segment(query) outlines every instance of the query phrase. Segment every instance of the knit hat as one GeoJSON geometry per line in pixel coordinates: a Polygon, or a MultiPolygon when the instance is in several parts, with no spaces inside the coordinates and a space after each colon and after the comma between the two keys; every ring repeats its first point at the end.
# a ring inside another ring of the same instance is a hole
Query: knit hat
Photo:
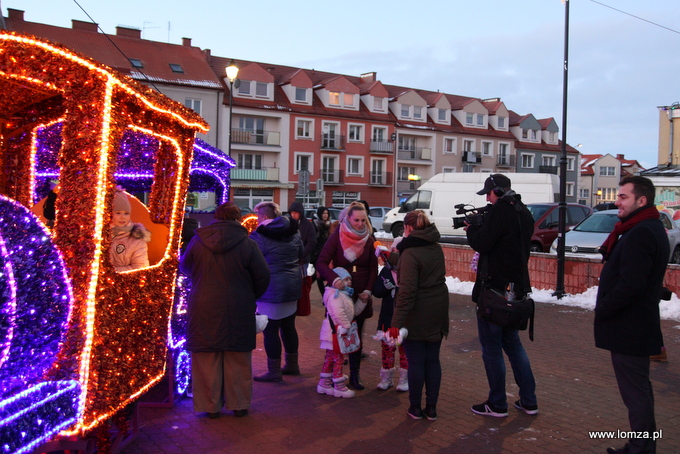
{"type": "Polygon", "coordinates": [[[127,196],[121,188],[117,187],[114,194],[113,205],[112,210],[113,212],[120,211],[124,211],[130,214],[131,210],[131,205],[127,196]]]}
{"type": "Polygon", "coordinates": [[[351,276],[349,272],[345,269],[341,267],[337,267],[332,270],[340,277],[340,279],[350,278],[351,280],[351,276]]]}

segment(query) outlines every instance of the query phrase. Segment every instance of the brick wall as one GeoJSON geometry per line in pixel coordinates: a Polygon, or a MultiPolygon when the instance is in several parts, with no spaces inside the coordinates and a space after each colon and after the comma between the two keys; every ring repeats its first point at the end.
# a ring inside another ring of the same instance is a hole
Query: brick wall
{"type": "MultiPolygon", "coordinates": [[[[565,275],[564,282],[565,292],[569,294],[579,294],[598,284],[602,263],[597,259],[574,258],[566,257],[565,262],[565,275]]],[[[456,277],[462,281],[475,281],[475,274],[470,268],[470,262],[474,252],[469,246],[441,243],[445,255],[447,276],[456,277]]],[[[557,263],[557,256],[540,253],[532,253],[529,262],[529,270],[532,287],[539,289],[555,289],[556,285],[557,263]]],[[[669,265],[665,277],[665,285],[676,294],[680,296],[680,265],[669,265]]],[[[380,241],[389,248],[392,240],[382,239],[380,241]]]]}

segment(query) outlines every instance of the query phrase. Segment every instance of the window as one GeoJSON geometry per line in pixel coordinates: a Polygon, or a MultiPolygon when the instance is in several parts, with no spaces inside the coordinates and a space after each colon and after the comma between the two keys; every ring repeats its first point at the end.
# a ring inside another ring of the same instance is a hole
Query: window
{"type": "Polygon", "coordinates": [[[454,138],[445,138],[444,141],[444,153],[455,153],[456,151],[456,139],[454,138]]]}
{"type": "Polygon", "coordinates": [[[398,180],[401,181],[409,181],[408,178],[409,175],[415,174],[415,167],[399,167],[398,170],[398,180]]]}
{"type": "Polygon", "coordinates": [[[456,168],[454,167],[442,167],[442,172],[445,173],[454,173],[456,172],[456,168]]]}
{"type": "Polygon", "coordinates": [[[613,201],[615,201],[617,196],[618,189],[616,188],[598,188],[598,192],[602,195],[598,195],[598,200],[613,201]]]}
{"type": "Polygon", "coordinates": [[[522,137],[523,139],[527,139],[528,137],[528,130],[524,129],[522,129],[522,137]]]}
{"type": "Polygon", "coordinates": [[[579,189],[579,198],[581,198],[586,199],[590,197],[590,190],[587,188],[583,188],[579,189]]]}
{"type": "Polygon", "coordinates": [[[363,142],[363,126],[361,125],[349,125],[349,140],[355,142],[363,142]]]}
{"type": "Polygon", "coordinates": [[[464,140],[464,142],[463,151],[468,152],[474,152],[474,141],[472,140],[464,140]]]}
{"type": "Polygon", "coordinates": [[[566,185],[566,196],[570,197],[574,195],[574,190],[575,184],[572,182],[567,182],[566,185]]]}
{"type": "Polygon", "coordinates": [[[384,169],[386,168],[386,161],[381,159],[377,159],[372,161],[371,166],[371,176],[370,180],[371,184],[383,185],[388,184],[387,180],[387,176],[384,169]]]}
{"type": "Polygon", "coordinates": [[[177,73],[184,73],[183,69],[182,69],[181,65],[177,64],[169,64],[170,68],[171,68],[172,72],[177,73]]]}
{"type": "Polygon", "coordinates": [[[484,141],[486,142],[482,142],[482,154],[485,156],[491,156],[492,154],[492,147],[493,143],[492,142],[488,142],[484,141]]]}
{"type": "Polygon", "coordinates": [[[524,168],[534,168],[534,155],[532,154],[522,154],[521,157],[521,167],[524,168]]]}
{"type": "Polygon", "coordinates": [[[256,82],[256,96],[259,97],[268,97],[268,84],[266,83],[260,82],[256,82]]]}
{"type": "Polygon", "coordinates": [[[134,68],[143,68],[143,65],[141,60],[134,58],[130,58],[129,60],[131,64],[134,68]]]}
{"type": "Polygon", "coordinates": [[[576,169],[574,168],[575,162],[575,158],[573,157],[568,157],[567,160],[567,170],[569,171],[573,171],[576,169]]]}
{"type": "Polygon", "coordinates": [[[382,97],[374,97],[374,103],[373,101],[375,111],[382,111],[384,110],[383,103],[384,98],[382,97]]]}
{"type": "Polygon", "coordinates": [[[536,130],[531,130],[531,139],[532,141],[536,141],[537,139],[537,134],[536,130]]]}
{"type": "Polygon", "coordinates": [[[556,136],[556,132],[549,132],[549,142],[552,143],[556,143],[557,141],[556,136]]]}
{"type": "Polygon", "coordinates": [[[296,136],[299,138],[307,138],[307,139],[311,138],[312,120],[304,120],[298,119],[297,121],[296,136]]]}
{"type": "Polygon", "coordinates": [[[466,125],[472,125],[473,123],[474,118],[474,114],[472,113],[466,113],[466,125]]]}
{"type": "Polygon", "coordinates": [[[337,123],[323,123],[322,148],[331,149],[341,149],[341,138],[339,133],[338,135],[339,126],[337,123]]]}
{"type": "Polygon", "coordinates": [[[324,156],[322,159],[322,165],[321,174],[322,178],[325,183],[340,183],[339,174],[337,163],[337,157],[331,156],[324,156]]]}
{"type": "Polygon", "coordinates": [[[414,110],[413,117],[415,119],[422,119],[422,107],[418,106],[414,106],[413,109],[414,110]]]}
{"type": "Polygon", "coordinates": [[[545,166],[553,167],[555,166],[556,158],[553,156],[543,156],[542,159],[542,165],[545,166]]]}
{"type": "Polygon", "coordinates": [[[408,136],[400,135],[398,141],[399,143],[398,150],[403,151],[410,151],[414,152],[416,149],[416,138],[412,136],[408,136]]]}
{"type": "Polygon", "coordinates": [[[373,136],[372,140],[376,142],[383,142],[387,141],[387,130],[386,128],[378,127],[374,127],[373,132],[373,136]]]}
{"type": "Polygon", "coordinates": [[[340,104],[340,93],[338,92],[329,92],[329,104],[331,105],[335,105],[339,106],[340,104]]]}
{"type": "Polygon", "coordinates": [[[307,102],[307,89],[303,88],[296,87],[295,90],[295,101],[298,102],[307,102]]]}
{"type": "Polygon", "coordinates": [[[498,128],[501,129],[505,128],[505,117],[499,116],[498,118],[497,116],[498,128]]]}
{"type": "Polygon", "coordinates": [[[484,126],[484,115],[482,114],[477,114],[477,126],[484,126]]]}
{"type": "Polygon", "coordinates": [[[615,167],[613,166],[604,166],[600,167],[600,176],[615,176],[615,167]]]}
{"type": "Polygon", "coordinates": [[[200,99],[196,99],[186,98],[185,101],[185,106],[193,110],[198,114],[201,115],[201,104],[202,104],[200,99]]]}
{"type": "Polygon", "coordinates": [[[251,81],[247,80],[241,80],[240,83],[239,87],[237,88],[238,92],[239,95],[243,95],[248,96],[251,94],[251,90],[250,84],[251,86],[251,81]]]}
{"type": "Polygon", "coordinates": [[[402,104],[401,107],[401,117],[404,118],[410,118],[410,107],[412,106],[402,104]]]}
{"type": "Polygon", "coordinates": [[[346,107],[350,107],[354,106],[354,95],[352,94],[344,93],[343,105],[346,107]]]}
{"type": "Polygon", "coordinates": [[[305,170],[311,171],[312,155],[308,154],[296,154],[296,160],[295,173],[299,173],[300,171],[305,170]]]}
{"type": "Polygon", "coordinates": [[[348,158],[347,167],[347,174],[350,175],[361,175],[362,171],[362,159],[360,158],[348,158]]]}
{"type": "Polygon", "coordinates": [[[250,137],[249,143],[254,144],[264,144],[264,119],[255,117],[240,117],[239,120],[239,129],[244,132],[248,133],[250,137]]]}
{"type": "Polygon", "coordinates": [[[238,169],[262,169],[262,155],[244,154],[238,154],[238,169]]]}
{"type": "Polygon", "coordinates": [[[438,120],[441,122],[446,122],[447,118],[447,114],[448,110],[444,109],[438,109],[438,120]]]}
{"type": "Polygon", "coordinates": [[[508,144],[502,143],[500,144],[499,145],[499,152],[498,159],[499,157],[498,163],[501,165],[509,165],[508,146],[508,144]]]}

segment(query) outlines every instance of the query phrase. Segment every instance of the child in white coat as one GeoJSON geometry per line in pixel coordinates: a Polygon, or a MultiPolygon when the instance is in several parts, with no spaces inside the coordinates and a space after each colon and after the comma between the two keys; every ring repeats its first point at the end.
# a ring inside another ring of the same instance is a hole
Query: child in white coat
{"type": "Polygon", "coordinates": [[[317,388],[317,393],[347,398],[354,397],[355,392],[347,388],[345,383],[346,377],[343,373],[344,355],[333,350],[333,338],[334,334],[329,321],[329,317],[337,331],[341,333],[346,332],[350,327],[353,320],[365,307],[366,303],[359,300],[354,304],[351,297],[353,292],[351,276],[348,271],[343,268],[337,267],[332,270],[339,276],[335,280],[341,279],[346,287],[342,290],[335,289],[332,285],[335,281],[325,288],[323,302],[326,308],[327,315],[322,324],[320,335],[321,343],[319,347],[326,350],[325,358],[317,388]]]}

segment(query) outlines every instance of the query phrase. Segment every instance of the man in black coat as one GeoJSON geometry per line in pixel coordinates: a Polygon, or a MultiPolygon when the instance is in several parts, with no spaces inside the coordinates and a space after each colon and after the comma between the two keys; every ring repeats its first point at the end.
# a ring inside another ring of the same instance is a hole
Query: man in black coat
{"type": "Polygon", "coordinates": [[[630,438],[628,443],[621,449],[608,448],[607,453],[656,453],[656,442],[652,437],[656,431],[653,390],[649,379],[650,361],[649,356],[660,353],[662,342],[659,309],[659,298],[670,251],[668,239],[658,211],[654,205],[655,188],[650,179],[638,176],[628,176],[620,181],[616,204],[620,221],[600,249],[603,255],[604,265],[601,273],[595,311],[594,331],[596,347],[610,350],[612,362],[620,393],[627,408],[631,430],[642,436],[630,438]]]}
{"type": "MultiPolygon", "coordinates": [[[[486,285],[503,292],[511,287],[518,300],[531,291],[528,270],[530,239],[533,233],[533,217],[521,200],[521,196],[512,190],[510,178],[501,174],[493,174],[486,179],[484,188],[476,193],[485,196],[490,204],[481,224],[474,223],[466,227],[469,245],[480,254],[476,280],[471,299],[477,303],[481,290],[486,285]]],[[[519,390],[520,399],[515,402],[515,407],[529,415],[537,415],[538,409],[535,388],[535,381],[528,357],[520,339],[518,330],[497,325],[478,316],[478,330],[484,364],[490,390],[486,401],[472,406],[471,410],[477,414],[496,417],[506,417],[508,405],[505,389],[506,370],[503,352],[508,355],[519,390]]]]}

